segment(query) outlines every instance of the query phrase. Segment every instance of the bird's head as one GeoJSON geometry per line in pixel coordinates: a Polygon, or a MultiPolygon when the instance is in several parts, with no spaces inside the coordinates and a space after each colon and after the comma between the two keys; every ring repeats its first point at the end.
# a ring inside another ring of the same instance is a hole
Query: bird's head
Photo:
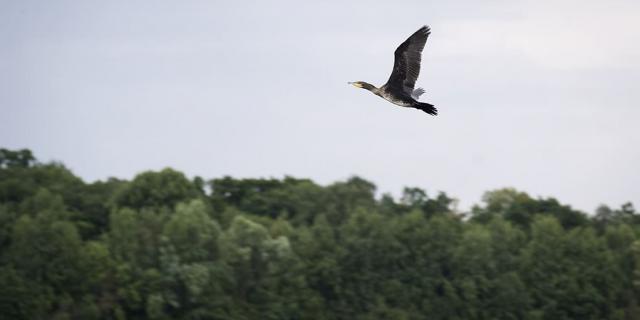
{"type": "Polygon", "coordinates": [[[363,88],[371,91],[372,90],[376,88],[376,87],[368,83],[361,81],[357,81],[355,82],[349,82],[349,84],[359,88],[363,88]]]}
{"type": "Polygon", "coordinates": [[[363,87],[363,82],[359,81],[355,81],[357,82],[348,82],[348,84],[350,84],[356,87],[361,88],[363,87]]]}

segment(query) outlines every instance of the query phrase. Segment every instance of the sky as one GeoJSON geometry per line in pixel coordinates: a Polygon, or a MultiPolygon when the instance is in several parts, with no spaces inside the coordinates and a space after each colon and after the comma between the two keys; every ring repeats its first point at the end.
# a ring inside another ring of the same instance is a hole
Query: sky
{"type": "Polygon", "coordinates": [[[589,213],[602,203],[617,207],[627,201],[640,205],[640,108],[640,1],[298,1],[0,1],[0,148],[30,148],[40,161],[60,161],[88,182],[114,177],[130,179],[142,171],[172,167],[190,176],[281,177],[289,175],[328,184],[357,174],[375,183],[380,191],[399,195],[404,186],[421,187],[434,197],[441,190],[458,199],[460,211],[480,202],[484,192],[510,186],[536,197],[552,197],[589,213]],[[425,23],[433,29],[423,54],[422,70],[416,86],[427,89],[421,100],[435,104],[440,114],[434,118],[418,110],[399,108],[368,92],[348,85],[348,81],[366,81],[379,86],[385,83],[392,69],[394,48],[425,23]]]}

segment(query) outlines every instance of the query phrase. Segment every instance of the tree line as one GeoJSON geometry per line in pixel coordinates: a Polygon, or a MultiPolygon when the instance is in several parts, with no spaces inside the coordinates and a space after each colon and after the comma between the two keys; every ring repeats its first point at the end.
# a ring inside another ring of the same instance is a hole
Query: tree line
{"type": "Polygon", "coordinates": [[[86,183],[60,163],[40,163],[29,150],[0,150],[0,319],[437,319],[640,319],[640,216],[629,202],[617,208],[601,206],[590,216],[552,198],[535,198],[511,188],[490,191],[467,213],[456,212],[454,199],[442,192],[433,195],[420,188],[406,188],[398,199],[386,194],[376,198],[376,185],[358,176],[324,186],[307,179],[288,177],[281,179],[190,178],[171,168],[140,173],[131,180],[115,179],[86,183]]]}

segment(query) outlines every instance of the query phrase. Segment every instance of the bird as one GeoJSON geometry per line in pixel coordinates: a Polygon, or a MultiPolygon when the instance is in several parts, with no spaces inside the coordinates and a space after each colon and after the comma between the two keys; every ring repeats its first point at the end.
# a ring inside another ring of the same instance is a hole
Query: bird
{"type": "Polygon", "coordinates": [[[394,53],[394,64],[392,72],[386,84],[378,88],[373,85],[363,81],[349,82],[352,86],[368,90],[388,101],[399,106],[419,109],[433,116],[437,116],[437,109],[431,104],[418,101],[419,97],[426,91],[421,88],[414,89],[416,81],[420,73],[421,55],[427,40],[431,32],[430,27],[425,25],[420,28],[401,44],[397,48],[394,53]]]}

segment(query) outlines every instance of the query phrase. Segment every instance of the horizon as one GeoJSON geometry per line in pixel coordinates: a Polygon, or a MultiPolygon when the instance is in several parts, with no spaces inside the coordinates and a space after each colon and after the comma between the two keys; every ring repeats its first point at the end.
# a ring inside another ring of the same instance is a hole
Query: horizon
{"type": "MultiPolygon", "coordinates": [[[[352,175],[332,181],[321,183],[310,177],[286,175],[281,176],[241,177],[226,175],[210,177],[195,175],[189,175],[178,168],[170,167],[169,166],[152,170],[144,170],[137,173],[130,177],[123,177],[109,176],[105,178],[88,181],[79,175],[63,161],[59,160],[52,160],[44,161],[38,158],[37,153],[32,150],[28,149],[34,156],[36,163],[43,164],[60,164],[85,183],[90,184],[100,182],[105,182],[111,179],[116,179],[124,181],[132,181],[139,175],[148,172],[159,172],[165,169],[170,169],[185,175],[190,181],[197,177],[201,178],[206,182],[227,177],[238,180],[247,179],[261,179],[266,180],[273,179],[281,181],[287,178],[302,179],[306,179],[320,186],[325,187],[340,182],[344,182],[352,178],[357,177],[365,180],[374,184],[376,200],[381,200],[383,196],[390,195],[394,200],[399,201],[405,188],[418,188],[424,191],[429,199],[435,199],[441,192],[452,200],[451,209],[455,212],[466,215],[472,213],[473,206],[482,205],[484,202],[484,195],[489,192],[510,189],[527,194],[531,198],[536,200],[553,199],[557,201],[560,205],[567,206],[575,210],[581,211],[589,216],[594,216],[598,208],[588,211],[575,207],[559,198],[552,195],[548,196],[534,195],[524,190],[511,186],[506,186],[499,188],[484,191],[481,198],[470,202],[470,206],[466,208],[460,208],[461,199],[445,190],[436,190],[430,189],[426,186],[419,186],[405,185],[399,190],[387,191],[389,190],[381,190],[377,183],[369,179],[365,176],[356,175],[352,175]]],[[[635,205],[631,200],[620,204],[601,203],[598,207],[605,206],[612,209],[621,208],[626,204],[635,205]]],[[[210,192],[208,185],[204,191],[210,192]]],[[[9,150],[12,151],[20,151],[18,150],[9,150]]]]}

